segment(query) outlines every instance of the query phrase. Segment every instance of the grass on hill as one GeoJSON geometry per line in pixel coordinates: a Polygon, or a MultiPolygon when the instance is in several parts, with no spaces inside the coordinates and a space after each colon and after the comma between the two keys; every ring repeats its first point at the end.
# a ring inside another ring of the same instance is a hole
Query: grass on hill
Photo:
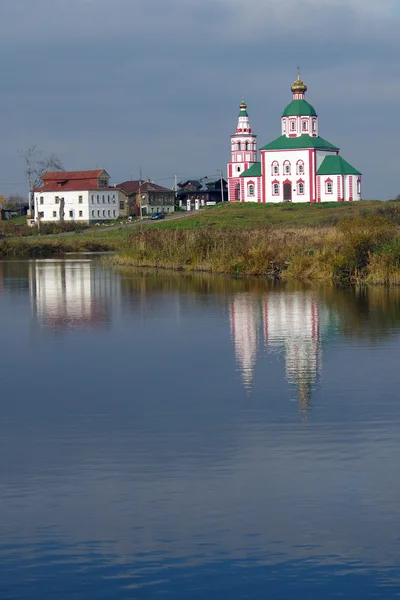
{"type": "Polygon", "coordinates": [[[219,204],[214,207],[203,209],[192,216],[170,221],[157,222],[153,226],[159,229],[193,229],[204,226],[231,228],[260,228],[268,226],[278,227],[283,226],[297,227],[312,226],[329,226],[336,225],[342,218],[378,211],[384,207],[388,210],[397,213],[398,222],[400,223],[400,202],[394,201],[385,202],[375,201],[362,201],[351,203],[326,202],[314,204],[306,203],[269,203],[265,204],[249,203],[229,203],[219,204]]]}

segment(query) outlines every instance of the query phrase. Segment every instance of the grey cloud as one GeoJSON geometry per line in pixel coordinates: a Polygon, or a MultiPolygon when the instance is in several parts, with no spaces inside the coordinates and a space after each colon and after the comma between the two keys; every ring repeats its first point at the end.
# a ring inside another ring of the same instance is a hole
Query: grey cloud
{"type": "MultiPolygon", "coordinates": [[[[60,153],[67,168],[83,168],[104,164],[115,181],[137,175],[140,164],[151,178],[173,177],[174,173],[204,174],[224,166],[229,158],[229,136],[235,128],[238,103],[243,93],[248,101],[253,128],[259,136],[260,145],[279,135],[280,113],[290,98],[290,85],[295,76],[298,61],[309,89],[308,96],[321,117],[321,135],[341,147],[343,156],[364,172],[364,197],[386,198],[397,194],[397,166],[392,154],[396,147],[392,125],[386,115],[397,108],[398,88],[397,67],[392,60],[400,48],[395,31],[399,22],[392,1],[381,2],[378,16],[373,2],[330,0],[321,11],[312,0],[307,1],[307,22],[301,21],[298,7],[293,6],[292,21],[283,20],[270,1],[260,4],[249,0],[243,13],[243,3],[224,0],[209,2],[174,0],[166,1],[97,0],[77,1],[17,0],[3,7],[4,36],[0,41],[3,88],[0,100],[0,126],[2,130],[0,188],[8,181],[22,183],[22,167],[16,149],[35,143],[45,151],[60,153]],[[384,184],[376,179],[377,166],[385,176],[384,184]]],[[[13,191],[5,186],[0,191],[13,191]]]]}

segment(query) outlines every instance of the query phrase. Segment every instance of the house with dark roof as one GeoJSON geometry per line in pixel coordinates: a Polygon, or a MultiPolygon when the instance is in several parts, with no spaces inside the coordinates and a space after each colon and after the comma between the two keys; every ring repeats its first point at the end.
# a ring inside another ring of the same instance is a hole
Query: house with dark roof
{"type": "Polygon", "coordinates": [[[241,102],[236,131],[231,137],[231,160],[228,164],[229,201],[254,202],[291,202],[352,201],[361,199],[361,173],[339,155],[339,147],[319,136],[319,123],[318,116],[314,108],[305,98],[307,87],[300,78],[300,72],[297,79],[291,87],[293,98],[283,111],[281,119],[281,135],[260,148],[260,160],[258,160],[256,136],[251,130],[246,102],[241,102]]]}
{"type": "Polygon", "coordinates": [[[110,176],[104,169],[95,169],[97,170],[48,172],[43,177],[43,185],[33,190],[35,221],[49,222],[64,221],[75,221],[79,223],[85,223],[109,221],[125,215],[125,196],[117,189],[109,184],[110,176]]]}
{"type": "Polygon", "coordinates": [[[130,180],[117,184],[116,187],[120,192],[124,194],[129,210],[129,215],[142,216],[149,216],[156,213],[172,213],[175,209],[175,192],[172,190],[153,183],[149,178],[145,180],[130,180]]]}
{"type": "Polygon", "coordinates": [[[182,208],[186,210],[197,210],[201,207],[207,205],[213,205],[222,201],[227,201],[228,197],[227,181],[225,179],[204,177],[197,179],[189,179],[182,181],[177,184],[177,200],[182,208]]]}

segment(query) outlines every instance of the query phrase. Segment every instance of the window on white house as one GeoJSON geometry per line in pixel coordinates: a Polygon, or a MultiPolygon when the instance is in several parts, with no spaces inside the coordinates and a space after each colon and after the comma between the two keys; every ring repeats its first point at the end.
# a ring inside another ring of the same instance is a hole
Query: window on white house
{"type": "Polygon", "coordinates": [[[298,184],[298,194],[303,195],[304,193],[304,183],[300,182],[298,184]]]}
{"type": "Polygon", "coordinates": [[[43,205],[44,203],[44,198],[42,197],[40,197],[40,204],[43,205]]]}
{"type": "Polygon", "coordinates": [[[124,202],[122,201],[120,201],[119,206],[120,210],[124,210],[124,202]]]}
{"type": "Polygon", "coordinates": [[[97,203],[99,203],[99,195],[97,195],[97,203]]]}
{"type": "Polygon", "coordinates": [[[79,211],[79,217],[83,217],[83,211],[79,211]]]}
{"type": "Polygon", "coordinates": [[[95,217],[95,210],[92,210],[92,217],[95,217]]]}
{"type": "Polygon", "coordinates": [[[94,196],[92,193],[91,198],[93,204],[94,202],[94,196]]]}
{"type": "Polygon", "coordinates": [[[110,210],[108,210],[108,211],[108,215],[110,218],[111,214],[110,210]]]}
{"type": "Polygon", "coordinates": [[[100,210],[97,211],[97,216],[100,217],[100,210]]]}
{"type": "Polygon", "coordinates": [[[116,212],[114,208],[113,213],[114,218],[116,216],[116,212]]]}
{"type": "Polygon", "coordinates": [[[273,162],[272,165],[272,174],[274,175],[278,175],[279,173],[279,166],[277,162],[273,162]]]}
{"type": "Polygon", "coordinates": [[[53,213],[53,217],[57,217],[57,212],[55,211],[53,211],[52,215],[53,213]]]}
{"type": "Polygon", "coordinates": [[[103,210],[103,217],[107,216],[106,215],[105,210],[103,210]]]}
{"type": "Polygon", "coordinates": [[[107,198],[107,202],[110,203],[110,195],[108,195],[107,198]]]}
{"type": "Polygon", "coordinates": [[[106,196],[102,195],[102,202],[105,203],[105,197],[106,196]]]}
{"type": "Polygon", "coordinates": [[[74,215],[73,210],[70,210],[69,213],[69,217],[72,218],[73,218],[74,215]]]}
{"type": "Polygon", "coordinates": [[[255,186],[252,184],[251,183],[248,187],[248,195],[250,196],[254,196],[255,194],[255,186]]]}
{"type": "Polygon", "coordinates": [[[59,198],[57,195],[55,198],[55,203],[58,204],[59,204],[59,198]]]}
{"type": "Polygon", "coordinates": [[[290,175],[291,171],[291,167],[289,162],[285,162],[284,165],[284,173],[288,175],[290,175]]]}
{"type": "Polygon", "coordinates": [[[83,202],[83,196],[79,196],[78,199],[78,201],[81,205],[83,202]]]}
{"type": "Polygon", "coordinates": [[[112,198],[112,202],[115,203],[115,196],[113,193],[112,198]]]}
{"type": "Polygon", "coordinates": [[[39,218],[44,218],[44,212],[39,212],[38,215],[39,213],[39,218]]]}
{"type": "Polygon", "coordinates": [[[328,194],[332,194],[333,192],[333,186],[332,182],[327,181],[326,184],[326,193],[328,194]]]}
{"type": "Polygon", "coordinates": [[[279,185],[278,183],[274,183],[273,186],[273,195],[279,195],[279,185]]]}

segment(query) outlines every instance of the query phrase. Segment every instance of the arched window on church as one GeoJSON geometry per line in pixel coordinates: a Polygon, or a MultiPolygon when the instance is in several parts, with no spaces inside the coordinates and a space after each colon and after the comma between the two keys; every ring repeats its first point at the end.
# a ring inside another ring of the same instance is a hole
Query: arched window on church
{"type": "Polygon", "coordinates": [[[272,194],[275,195],[279,195],[279,184],[277,183],[273,183],[272,188],[272,194]]]}
{"type": "Polygon", "coordinates": [[[235,199],[236,201],[240,201],[240,185],[238,182],[235,187],[235,199]]]}
{"type": "Polygon", "coordinates": [[[248,150],[249,148],[249,144],[246,140],[245,145],[245,150],[248,150]]]}
{"type": "Polygon", "coordinates": [[[283,170],[284,168],[284,174],[289,175],[291,174],[291,168],[290,161],[286,160],[285,162],[284,160],[283,170]]]}
{"type": "Polygon", "coordinates": [[[254,184],[249,184],[248,187],[248,195],[250,196],[254,196],[255,194],[255,188],[254,184]]]}
{"type": "Polygon", "coordinates": [[[297,175],[301,175],[304,174],[304,162],[302,160],[298,160],[297,163],[297,175]]]}
{"type": "Polygon", "coordinates": [[[279,175],[279,166],[278,161],[273,161],[271,167],[271,174],[274,175],[279,175]]]}
{"type": "Polygon", "coordinates": [[[333,192],[333,183],[331,179],[327,179],[325,183],[325,190],[326,194],[332,194],[333,192]]]}
{"type": "Polygon", "coordinates": [[[241,150],[241,143],[239,140],[237,143],[237,150],[241,150]]]}
{"type": "Polygon", "coordinates": [[[299,195],[304,195],[304,182],[300,181],[302,182],[298,182],[297,189],[298,187],[297,191],[299,195]]]}

